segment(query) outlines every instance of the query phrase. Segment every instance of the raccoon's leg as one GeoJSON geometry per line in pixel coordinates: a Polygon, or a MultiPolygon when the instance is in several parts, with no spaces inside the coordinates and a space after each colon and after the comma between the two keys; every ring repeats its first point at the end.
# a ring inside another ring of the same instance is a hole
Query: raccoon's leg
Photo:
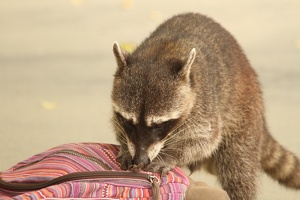
{"type": "Polygon", "coordinates": [[[214,158],[212,157],[199,161],[196,161],[188,165],[188,169],[190,170],[191,174],[196,171],[203,169],[205,170],[212,175],[217,175],[214,158]]]}
{"type": "Polygon", "coordinates": [[[120,145],[120,150],[116,159],[118,163],[120,163],[121,166],[119,167],[123,170],[127,170],[131,168],[132,164],[132,157],[129,152],[127,144],[124,142],[126,142],[125,139],[121,138],[119,138],[123,136],[117,135],[117,140],[119,141],[120,145]]]}
{"type": "Polygon", "coordinates": [[[161,155],[158,159],[158,157],[153,160],[150,164],[146,166],[143,170],[147,171],[156,172],[160,173],[162,177],[163,176],[166,176],[167,173],[175,167],[176,163],[177,162],[171,159],[165,158],[164,159],[161,155]]]}
{"type": "Polygon", "coordinates": [[[231,200],[252,200],[256,199],[256,197],[258,186],[258,177],[260,170],[260,140],[250,135],[236,134],[235,135],[231,135],[224,139],[219,148],[217,152],[215,152],[214,157],[216,166],[216,170],[218,178],[224,190],[226,190],[231,200]]]}
{"type": "Polygon", "coordinates": [[[117,157],[116,159],[119,164],[120,162],[120,168],[123,170],[127,170],[131,168],[132,164],[132,158],[129,152],[126,148],[123,148],[121,147],[117,157]]]}

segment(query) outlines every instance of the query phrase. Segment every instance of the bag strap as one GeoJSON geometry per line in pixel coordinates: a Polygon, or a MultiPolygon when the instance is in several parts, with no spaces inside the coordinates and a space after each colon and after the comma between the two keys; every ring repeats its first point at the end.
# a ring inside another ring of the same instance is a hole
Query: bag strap
{"type": "Polygon", "coordinates": [[[153,182],[154,176],[153,176],[146,174],[132,172],[122,171],[92,171],[88,172],[77,172],[61,176],[48,181],[37,183],[15,183],[4,181],[0,176],[0,188],[7,190],[19,192],[23,192],[37,190],[54,185],[60,184],[65,182],[72,181],[87,179],[104,178],[136,178],[153,182]]]}
{"type": "Polygon", "coordinates": [[[131,178],[129,179],[135,178],[145,180],[149,180],[147,181],[151,182],[153,194],[153,200],[159,200],[160,198],[159,187],[159,181],[158,177],[148,174],[139,173],[128,171],[91,171],[89,172],[77,172],[61,176],[48,181],[37,183],[15,183],[4,181],[1,177],[1,172],[0,175],[0,188],[11,191],[18,192],[26,192],[30,191],[37,190],[54,185],[60,184],[65,182],[72,181],[87,179],[104,178],[131,178]]]}

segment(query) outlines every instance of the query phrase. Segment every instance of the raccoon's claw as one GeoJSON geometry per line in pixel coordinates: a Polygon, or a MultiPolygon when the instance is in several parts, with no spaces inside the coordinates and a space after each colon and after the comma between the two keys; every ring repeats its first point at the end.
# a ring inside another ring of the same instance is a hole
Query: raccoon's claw
{"type": "Polygon", "coordinates": [[[144,163],[141,163],[137,165],[133,165],[130,167],[130,171],[131,169],[132,171],[137,173],[138,172],[142,170],[144,166],[144,163]]]}
{"type": "Polygon", "coordinates": [[[146,166],[144,170],[147,171],[153,172],[156,173],[160,173],[162,177],[168,175],[166,174],[174,168],[174,166],[164,165],[157,163],[151,163],[147,166],[146,166]]]}
{"type": "Polygon", "coordinates": [[[117,162],[120,163],[120,168],[123,170],[129,170],[131,168],[132,164],[132,158],[130,154],[125,152],[123,153],[119,153],[119,154],[116,159],[117,162]]]}

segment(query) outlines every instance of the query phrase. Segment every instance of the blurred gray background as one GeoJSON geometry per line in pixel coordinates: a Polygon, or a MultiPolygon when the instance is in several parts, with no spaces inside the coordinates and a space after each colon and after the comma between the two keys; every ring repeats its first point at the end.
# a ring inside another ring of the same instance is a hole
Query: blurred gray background
{"type": "MultiPolygon", "coordinates": [[[[263,87],[268,123],[273,136],[290,150],[300,156],[300,48],[300,0],[262,0],[244,1],[230,0],[224,1],[218,0],[212,1],[206,0],[164,1],[154,0],[150,1],[126,0],[29,0],[25,1],[9,0],[0,0],[0,172],[22,160],[47,149],[64,143],[79,142],[91,142],[116,143],[109,119],[111,114],[110,95],[114,70],[116,66],[112,51],[112,42],[117,41],[125,48],[130,50],[147,36],[163,21],[175,14],[190,11],[206,14],[219,22],[235,36],[245,51],[258,74],[263,87]]],[[[264,175],[262,176],[259,199],[300,199],[300,193],[280,186],[264,175]]],[[[215,178],[202,171],[193,175],[195,179],[204,181],[213,186],[219,186],[215,178]]]]}

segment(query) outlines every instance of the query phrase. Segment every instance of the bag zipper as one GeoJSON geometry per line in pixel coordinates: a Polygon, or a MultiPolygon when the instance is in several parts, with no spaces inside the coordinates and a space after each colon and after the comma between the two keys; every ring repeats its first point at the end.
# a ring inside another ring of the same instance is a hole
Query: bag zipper
{"type": "Polygon", "coordinates": [[[153,194],[153,198],[154,200],[158,200],[159,198],[159,186],[160,182],[158,177],[150,174],[137,173],[129,171],[92,171],[88,172],[77,172],[65,175],[52,179],[52,180],[39,183],[13,183],[4,181],[0,176],[0,188],[11,191],[18,192],[25,192],[37,190],[54,185],[60,184],[65,182],[81,180],[86,179],[95,179],[100,178],[104,179],[106,178],[110,179],[117,178],[134,178],[148,181],[151,183],[153,194]]]}
{"type": "MultiPolygon", "coordinates": [[[[106,178],[135,178],[149,181],[151,183],[153,196],[153,200],[160,200],[160,193],[159,189],[160,181],[158,177],[154,175],[149,174],[139,173],[128,171],[90,171],[88,172],[76,172],[58,177],[48,181],[37,183],[13,183],[4,181],[1,177],[1,172],[0,175],[0,188],[7,190],[18,192],[26,192],[30,191],[37,190],[50,186],[63,183],[65,182],[72,181],[87,179],[106,178]]],[[[44,159],[55,154],[62,153],[70,154],[90,160],[97,163],[107,170],[113,170],[107,164],[98,159],[94,157],[83,154],[73,150],[67,149],[63,149],[54,152],[50,154],[43,158],[44,159]]],[[[14,171],[18,169],[25,168],[42,160],[38,161],[34,162],[24,166],[20,166],[20,167],[14,170],[14,171]]]]}

